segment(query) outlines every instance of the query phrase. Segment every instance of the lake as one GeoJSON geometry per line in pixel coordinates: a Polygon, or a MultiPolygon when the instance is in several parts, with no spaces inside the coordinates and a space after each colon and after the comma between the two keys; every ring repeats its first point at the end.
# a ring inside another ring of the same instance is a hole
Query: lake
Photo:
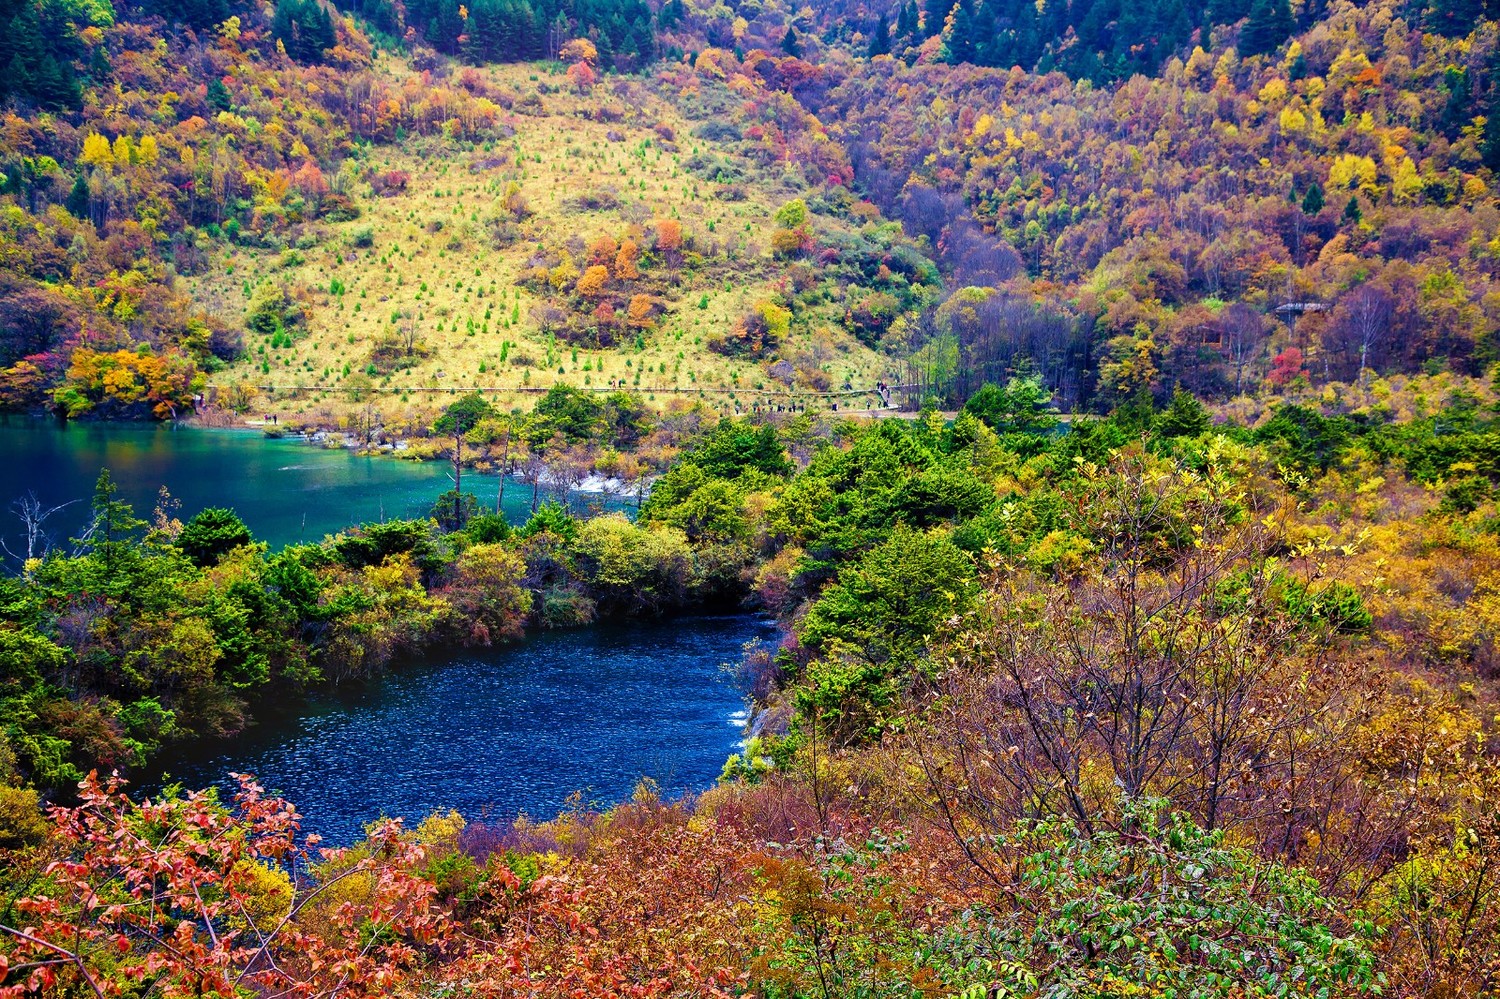
{"type": "MultiPolygon", "coordinates": [[[[400,666],[370,683],[316,693],[279,708],[256,705],[258,724],[234,740],[179,747],[157,763],[190,788],[225,782],[230,771],[251,772],[296,803],[308,829],[337,844],[357,839],[365,823],[383,814],[418,820],[435,809],[457,808],[470,818],[554,815],[575,790],[599,806],[622,801],[644,775],[673,795],[709,787],[741,738],[746,700],[723,665],[741,660],[745,643],[769,637],[770,626],[752,616],[730,616],[595,626],[577,631],[541,633],[504,648],[453,653],[400,666]]],[[[259,538],[275,546],[319,539],[355,523],[426,514],[438,494],[451,487],[445,466],[326,450],[249,431],[13,419],[0,426],[0,532],[15,550],[21,524],[7,513],[11,502],[32,490],[47,505],[79,500],[46,524],[57,542],[77,534],[88,517],[88,500],[101,467],[107,467],[140,515],[149,517],[162,484],[180,501],[183,520],[205,506],[233,507],[259,538]]],[[[515,481],[506,488],[506,514],[518,523],[530,513],[530,487],[515,481]]],[[[465,475],[465,484],[491,504],[499,478],[465,475]]],[[[160,772],[141,784],[138,791],[160,787],[160,772]]]]}
{"type": "MultiPolygon", "coordinates": [[[[230,772],[248,772],[298,806],[306,829],[342,846],[360,837],[365,824],[378,816],[402,816],[412,825],[435,810],[457,809],[470,820],[507,821],[519,813],[549,819],[579,790],[585,802],[601,807],[627,799],[642,776],[657,781],[664,795],[677,796],[709,787],[741,741],[747,701],[725,664],[737,664],[747,643],[771,639],[775,630],[759,617],[739,615],[630,623],[608,623],[573,631],[540,633],[512,646],[405,666],[367,684],[319,693],[291,711],[262,716],[258,725],[229,743],[200,743],[163,756],[159,767],[189,788],[231,785],[230,772]]],[[[147,790],[160,785],[157,777],[144,783],[147,790]]]]}
{"type": "MultiPolygon", "coordinates": [[[[134,504],[138,515],[149,519],[162,485],[182,504],[178,515],[184,520],[208,505],[234,508],[257,538],[278,547],[303,541],[314,542],[353,524],[426,515],[438,495],[451,488],[450,468],[442,462],[411,462],[384,456],[362,456],[343,449],[325,449],[290,439],[269,439],[257,430],[225,430],[136,423],[63,422],[13,417],[0,423],[0,533],[15,551],[22,523],[10,513],[11,503],[33,491],[46,506],[77,501],[45,525],[56,543],[64,544],[87,523],[91,493],[101,468],[108,467],[124,498],[134,504]]],[[[507,481],[504,513],[515,523],[523,522],[530,514],[531,486],[512,479],[507,481]]],[[[499,477],[465,473],[464,486],[492,510],[499,477]]]]}

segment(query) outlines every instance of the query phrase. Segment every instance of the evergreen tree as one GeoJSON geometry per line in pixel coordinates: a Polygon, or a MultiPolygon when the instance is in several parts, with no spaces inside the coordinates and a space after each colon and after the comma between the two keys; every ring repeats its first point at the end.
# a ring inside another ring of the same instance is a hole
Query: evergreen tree
{"type": "Polygon", "coordinates": [[[66,210],[75,217],[84,221],[90,220],[91,216],[90,209],[91,205],[89,187],[86,179],[83,174],[79,174],[75,179],[65,203],[66,210]]]}
{"type": "Polygon", "coordinates": [[[176,547],[200,566],[213,565],[224,555],[236,548],[251,544],[253,540],[250,530],[233,510],[219,507],[209,507],[199,512],[185,525],[176,540],[176,547]]]}
{"type": "Polygon", "coordinates": [[[1500,170],[1500,51],[1497,51],[1491,62],[1488,84],[1488,99],[1486,105],[1486,123],[1481,141],[1480,150],[1483,164],[1493,170],[1500,170]]]}
{"type": "Polygon", "coordinates": [[[1463,126],[1468,123],[1474,113],[1472,106],[1473,98],[1467,69],[1450,65],[1445,71],[1444,88],[1447,93],[1443,114],[1439,126],[1449,138],[1455,138],[1463,126]]]}
{"type": "Polygon", "coordinates": [[[1216,24],[1234,24],[1244,17],[1249,13],[1249,5],[1246,0],[1211,0],[1208,9],[1208,16],[1211,23],[1216,24]]]}
{"type": "Polygon", "coordinates": [[[1041,53],[1041,33],[1038,14],[1035,4],[1021,2],[1013,20],[1011,52],[1005,55],[998,53],[994,64],[1003,68],[1016,65],[1024,67],[1034,67],[1041,53]]]}
{"type": "Polygon", "coordinates": [[[970,0],[958,0],[951,12],[951,25],[944,35],[944,60],[950,64],[975,63],[980,39],[974,12],[970,0]]]}
{"type": "Polygon", "coordinates": [[[1486,119],[1480,150],[1483,164],[1493,171],[1500,171],[1500,101],[1492,101],[1492,107],[1486,119]]]}
{"type": "Polygon", "coordinates": [[[669,0],[661,8],[657,16],[657,24],[662,29],[670,29],[681,21],[685,14],[685,5],[683,0],[669,0]]]}
{"type": "Polygon", "coordinates": [[[953,0],[924,0],[923,13],[921,24],[921,35],[925,38],[930,38],[939,34],[943,31],[947,17],[953,6],[953,0]]]}
{"type": "Polygon", "coordinates": [[[1037,375],[1020,375],[1010,380],[1004,389],[989,382],[965,402],[963,410],[999,433],[1046,433],[1057,425],[1058,420],[1051,408],[1052,397],[1037,375]]]}
{"type": "Polygon", "coordinates": [[[132,505],[118,497],[118,489],[106,467],[98,477],[92,502],[93,519],[84,537],[73,539],[75,546],[88,549],[99,562],[106,581],[112,581],[128,566],[139,559],[136,543],[147,522],[136,517],[132,505]]]}
{"type": "Polygon", "coordinates": [[[479,393],[475,392],[465,396],[451,404],[440,418],[431,427],[435,433],[452,436],[454,440],[452,457],[454,489],[444,494],[444,498],[452,503],[452,515],[456,530],[466,523],[466,507],[461,488],[464,437],[482,420],[494,414],[493,408],[479,393]]]}
{"type": "Polygon", "coordinates": [[[334,46],[336,39],[331,17],[317,0],[278,0],[272,20],[272,36],[283,45],[290,58],[303,63],[321,62],[324,51],[334,46]]]}
{"type": "Polygon", "coordinates": [[[1359,204],[1357,196],[1351,196],[1344,209],[1342,215],[1342,222],[1357,224],[1362,220],[1362,211],[1359,204]]]}
{"type": "Polygon", "coordinates": [[[1431,0],[1427,5],[1425,21],[1427,26],[1437,33],[1451,37],[1462,37],[1472,31],[1478,22],[1486,16],[1487,0],[1431,0]]]}
{"type": "Polygon", "coordinates": [[[1288,0],[1255,0],[1251,5],[1247,21],[1240,35],[1240,54],[1244,56],[1267,54],[1276,50],[1292,33],[1295,23],[1288,0]]]}
{"type": "Polygon", "coordinates": [[[801,54],[801,48],[794,28],[789,25],[781,40],[781,49],[789,56],[800,58],[801,54]]]}
{"type": "Polygon", "coordinates": [[[210,105],[220,111],[232,111],[233,107],[231,95],[227,87],[220,78],[215,77],[210,80],[206,89],[206,97],[210,105]]]}
{"type": "Polygon", "coordinates": [[[1156,419],[1155,431],[1165,437],[1196,437],[1208,431],[1212,424],[1208,411],[1194,395],[1178,385],[1174,390],[1170,406],[1156,419]]]}
{"type": "Polygon", "coordinates": [[[897,23],[896,36],[905,41],[910,41],[916,37],[920,29],[920,19],[915,0],[908,0],[900,9],[897,23]]]}
{"type": "Polygon", "coordinates": [[[891,44],[888,21],[886,16],[881,14],[870,41],[867,55],[872,58],[876,56],[889,54],[891,50],[891,44]]]}
{"type": "Polygon", "coordinates": [[[1301,209],[1304,214],[1311,216],[1319,214],[1325,206],[1325,197],[1320,185],[1315,180],[1307,191],[1301,203],[1301,209]]]}
{"type": "Polygon", "coordinates": [[[1182,0],[1121,0],[1119,16],[1108,35],[1113,44],[1113,53],[1123,76],[1135,72],[1154,73],[1161,61],[1186,39],[1192,27],[1182,0]]]}
{"type": "Polygon", "coordinates": [[[31,85],[32,95],[37,104],[44,108],[56,110],[78,106],[81,102],[81,88],[70,68],[60,61],[50,52],[46,52],[37,60],[31,85]]]}

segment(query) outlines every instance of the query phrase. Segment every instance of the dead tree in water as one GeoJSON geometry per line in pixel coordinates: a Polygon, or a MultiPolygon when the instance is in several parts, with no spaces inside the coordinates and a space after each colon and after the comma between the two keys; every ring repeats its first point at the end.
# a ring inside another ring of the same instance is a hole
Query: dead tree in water
{"type": "Polygon", "coordinates": [[[8,556],[22,562],[45,557],[54,547],[51,537],[44,529],[45,522],[55,514],[79,501],[73,500],[46,508],[34,492],[28,492],[27,496],[12,502],[11,512],[22,522],[25,541],[24,553],[15,553],[4,539],[0,537],[0,546],[8,556]]]}

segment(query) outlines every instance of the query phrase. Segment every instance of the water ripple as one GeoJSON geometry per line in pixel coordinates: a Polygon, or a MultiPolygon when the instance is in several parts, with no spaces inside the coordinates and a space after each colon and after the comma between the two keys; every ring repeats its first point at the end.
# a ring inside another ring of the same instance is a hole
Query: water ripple
{"type": "Polygon", "coordinates": [[[538,635],[519,645],[410,666],[371,684],[327,695],[264,723],[228,745],[220,743],[181,753],[165,762],[167,773],[190,787],[225,782],[230,771],[248,771],[298,805],[307,828],[338,844],[357,838],[365,822],[382,814],[416,820],[436,809],[456,808],[467,816],[552,815],[575,790],[602,806],[624,799],[641,777],[655,778],[670,795],[710,786],[728,754],[737,750],[744,718],[744,697],[722,665],[740,659],[744,643],[768,637],[768,626],[752,616],[735,616],[620,625],[538,635]]]}

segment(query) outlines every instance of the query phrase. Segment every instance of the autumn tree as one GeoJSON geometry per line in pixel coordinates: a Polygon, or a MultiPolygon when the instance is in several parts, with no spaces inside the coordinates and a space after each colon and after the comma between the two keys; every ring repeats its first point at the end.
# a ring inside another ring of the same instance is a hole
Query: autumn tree
{"type": "Polygon", "coordinates": [[[656,220],[654,224],[655,234],[655,247],[670,267],[675,267],[681,262],[681,254],[684,243],[682,224],[675,219],[665,218],[656,220]]]}
{"type": "MultiPolygon", "coordinates": [[[[1241,525],[1244,495],[1233,469],[1238,459],[1228,450],[1201,476],[1170,467],[1140,451],[1125,451],[1104,467],[1083,466],[1083,485],[1090,497],[1084,536],[1096,539],[1093,552],[1077,576],[1053,580],[1007,570],[989,581],[991,596],[972,633],[953,647],[968,650],[949,675],[951,698],[932,721],[928,774],[950,800],[959,782],[970,782],[958,794],[969,820],[945,812],[949,822],[1005,823],[1028,801],[1071,816],[1088,830],[1117,824],[1123,803],[1158,794],[1190,812],[1209,829],[1237,822],[1259,822],[1271,794],[1291,794],[1299,766],[1309,766],[1317,739],[1327,748],[1343,737],[1338,728],[1314,725],[1338,691],[1336,683],[1309,685],[1302,662],[1326,635],[1281,595],[1303,590],[1270,555],[1280,546],[1273,516],[1241,525]],[[1308,760],[1271,754],[1270,748],[1293,733],[1308,740],[1308,760]]],[[[997,858],[975,856],[988,869],[997,858]]]]}
{"type": "Polygon", "coordinates": [[[772,248],[777,256],[787,258],[799,256],[811,248],[812,236],[806,203],[801,199],[794,199],[777,210],[774,217],[775,227],[771,238],[772,248]]]}
{"type": "Polygon", "coordinates": [[[614,259],[614,273],[622,280],[630,281],[639,278],[638,262],[640,255],[640,249],[638,244],[631,239],[622,240],[614,259]]]}
{"type": "Polygon", "coordinates": [[[579,61],[570,65],[567,71],[567,79],[579,93],[585,92],[597,82],[597,74],[591,65],[587,62],[579,61]]]}
{"type": "Polygon", "coordinates": [[[580,296],[586,299],[597,299],[604,294],[609,281],[609,272],[607,267],[601,264],[594,264],[587,268],[577,282],[575,289],[580,296]]]}
{"type": "Polygon", "coordinates": [[[598,59],[598,50],[594,43],[586,38],[574,38],[565,43],[558,53],[558,59],[565,62],[572,62],[595,63],[598,59]]]}
{"type": "Polygon", "coordinates": [[[644,294],[636,294],[631,297],[627,310],[627,322],[632,326],[639,329],[648,329],[655,324],[656,304],[651,296],[644,294]]]}
{"type": "Polygon", "coordinates": [[[122,780],[90,777],[80,787],[81,804],[55,813],[54,864],[45,891],[20,891],[13,905],[25,918],[20,927],[0,926],[0,947],[10,975],[7,993],[54,991],[102,996],[122,993],[146,977],[165,993],[209,992],[228,995],[251,984],[266,994],[309,994],[330,990],[349,996],[383,996],[400,972],[436,950],[452,929],[433,906],[433,885],[417,875],[424,848],[403,835],[399,822],[386,822],[374,829],[369,850],[330,851],[317,861],[304,850],[297,811],[282,799],[268,798],[252,778],[241,774],[229,805],[209,791],[134,803],[124,793],[122,780]]]}

